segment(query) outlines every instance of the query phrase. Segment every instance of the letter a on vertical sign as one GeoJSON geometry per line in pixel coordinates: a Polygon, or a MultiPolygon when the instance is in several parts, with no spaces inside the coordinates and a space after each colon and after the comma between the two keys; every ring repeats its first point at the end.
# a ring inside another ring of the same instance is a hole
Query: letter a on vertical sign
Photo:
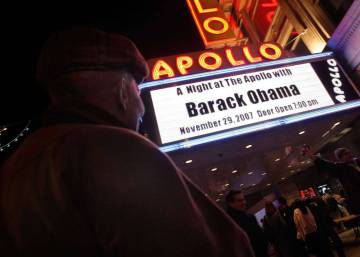
{"type": "Polygon", "coordinates": [[[229,42],[234,41],[236,38],[234,33],[231,29],[227,20],[217,1],[215,0],[187,0],[188,6],[191,12],[202,39],[206,48],[211,48],[229,42]]]}

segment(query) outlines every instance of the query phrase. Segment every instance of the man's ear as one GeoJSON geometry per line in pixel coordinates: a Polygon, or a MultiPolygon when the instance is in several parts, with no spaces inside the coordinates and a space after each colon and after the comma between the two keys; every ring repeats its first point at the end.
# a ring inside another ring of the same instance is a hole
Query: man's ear
{"type": "Polygon", "coordinates": [[[119,103],[122,107],[124,111],[126,111],[128,106],[128,93],[127,91],[128,89],[125,83],[126,83],[125,79],[123,78],[122,78],[119,83],[121,84],[117,86],[117,92],[119,103]]]}

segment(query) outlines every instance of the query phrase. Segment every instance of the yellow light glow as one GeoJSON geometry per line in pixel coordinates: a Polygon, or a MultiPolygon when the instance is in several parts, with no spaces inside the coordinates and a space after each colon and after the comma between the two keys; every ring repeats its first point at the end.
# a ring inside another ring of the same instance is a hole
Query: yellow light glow
{"type": "Polygon", "coordinates": [[[202,27],[200,23],[197,15],[190,0],[187,0],[187,3],[189,7],[196,24],[202,39],[203,39],[204,44],[207,45],[208,43],[208,42],[204,33],[202,29],[202,27]]]}
{"type": "Polygon", "coordinates": [[[243,48],[243,52],[247,60],[251,63],[261,62],[262,60],[262,58],[260,57],[253,57],[250,52],[249,48],[246,46],[244,47],[243,48]]]}
{"type": "Polygon", "coordinates": [[[188,73],[187,69],[191,67],[193,64],[193,59],[189,56],[180,56],[176,58],[176,61],[179,72],[183,75],[189,74],[188,73]]]}
{"type": "Polygon", "coordinates": [[[269,43],[264,43],[266,44],[262,44],[259,49],[260,54],[265,58],[270,60],[274,60],[279,59],[282,55],[282,51],[277,45],[269,43]],[[268,49],[270,49],[274,51],[274,54],[272,54],[268,53],[268,49]]]}
{"type": "Polygon", "coordinates": [[[236,60],[234,59],[232,49],[226,49],[226,56],[229,62],[232,66],[239,66],[244,64],[245,62],[242,60],[236,60]]]}
{"type": "MultiPolygon", "coordinates": [[[[196,11],[196,6],[194,6],[194,2],[191,0],[186,0],[188,6],[194,19],[194,20],[205,46],[207,47],[211,45],[217,45],[232,41],[235,39],[235,35],[233,33],[226,38],[222,39],[212,39],[208,40],[206,33],[205,35],[206,32],[203,27],[203,23],[201,22],[201,18],[198,16],[209,15],[207,14],[199,14],[197,10],[196,11]]],[[[219,15],[220,9],[219,11],[217,7],[217,13],[214,13],[214,15],[219,15]]],[[[212,8],[210,8],[206,10],[212,10],[212,8]]]]}
{"type": "Polygon", "coordinates": [[[204,13],[217,12],[218,10],[218,8],[210,8],[204,9],[201,3],[200,4],[200,0],[194,0],[194,2],[199,13],[204,13]]]}
{"type": "Polygon", "coordinates": [[[217,54],[213,52],[206,52],[202,54],[199,57],[198,61],[200,66],[205,69],[209,70],[213,70],[217,69],[222,65],[222,61],[221,57],[217,54]],[[214,64],[210,64],[206,63],[206,59],[208,58],[212,58],[216,61],[215,62],[214,64]]]}
{"type": "Polygon", "coordinates": [[[209,17],[211,18],[207,18],[203,23],[204,29],[210,33],[215,34],[222,34],[226,32],[228,30],[229,26],[228,22],[224,19],[219,17],[209,17]],[[218,30],[210,27],[210,23],[214,21],[217,21],[221,23],[222,24],[222,28],[218,30]]]}
{"type": "Polygon", "coordinates": [[[174,77],[175,75],[173,70],[165,61],[160,59],[154,65],[152,71],[152,76],[153,80],[157,80],[160,79],[160,76],[165,76],[165,75],[169,78],[174,77]]]}

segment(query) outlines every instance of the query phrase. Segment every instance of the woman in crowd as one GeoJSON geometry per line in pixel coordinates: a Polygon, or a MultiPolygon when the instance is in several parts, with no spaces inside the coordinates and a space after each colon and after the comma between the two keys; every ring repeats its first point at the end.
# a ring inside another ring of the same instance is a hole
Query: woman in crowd
{"type": "Polygon", "coordinates": [[[334,257],[329,248],[324,245],[324,241],[318,232],[317,225],[314,216],[308,207],[301,200],[297,200],[293,203],[294,211],[294,220],[297,230],[297,234],[298,238],[304,240],[310,253],[311,253],[318,257],[334,257]]]}
{"type": "Polygon", "coordinates": [[[292,240],[290,228],[288,227],[286,221],[282,217],[279,212],[275,207],[272,202],[265,202],[265,210],[266,214],[264,218],[264,230],[269,240],[275,249],[279,254],[279,256],[284,257],[293,257],[297,256],[294,250],[296,249],[293,240],[292,240]]]}

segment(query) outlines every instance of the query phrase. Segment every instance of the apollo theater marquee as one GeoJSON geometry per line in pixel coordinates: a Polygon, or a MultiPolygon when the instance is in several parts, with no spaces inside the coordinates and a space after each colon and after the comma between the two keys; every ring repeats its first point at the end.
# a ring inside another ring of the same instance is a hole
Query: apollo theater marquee
{"type": "MultiPolygon", "coordinates": [[[[359,94],[331,52],[289,58],[285,56],[281,47],[277,43],[265,42],[257,46],[251,45],[210,49],[202,51],[153,59],[148,61],[151,72],[150,78],[140,86],[147,112],[144,118],[143,132],[166,152],[266,129],[353,108],[360,107],[359,94]]],[[[222,43],[230,42],[234,36],[227,21],[215,1],[186,0],[206,49],[222,43]]]]}

